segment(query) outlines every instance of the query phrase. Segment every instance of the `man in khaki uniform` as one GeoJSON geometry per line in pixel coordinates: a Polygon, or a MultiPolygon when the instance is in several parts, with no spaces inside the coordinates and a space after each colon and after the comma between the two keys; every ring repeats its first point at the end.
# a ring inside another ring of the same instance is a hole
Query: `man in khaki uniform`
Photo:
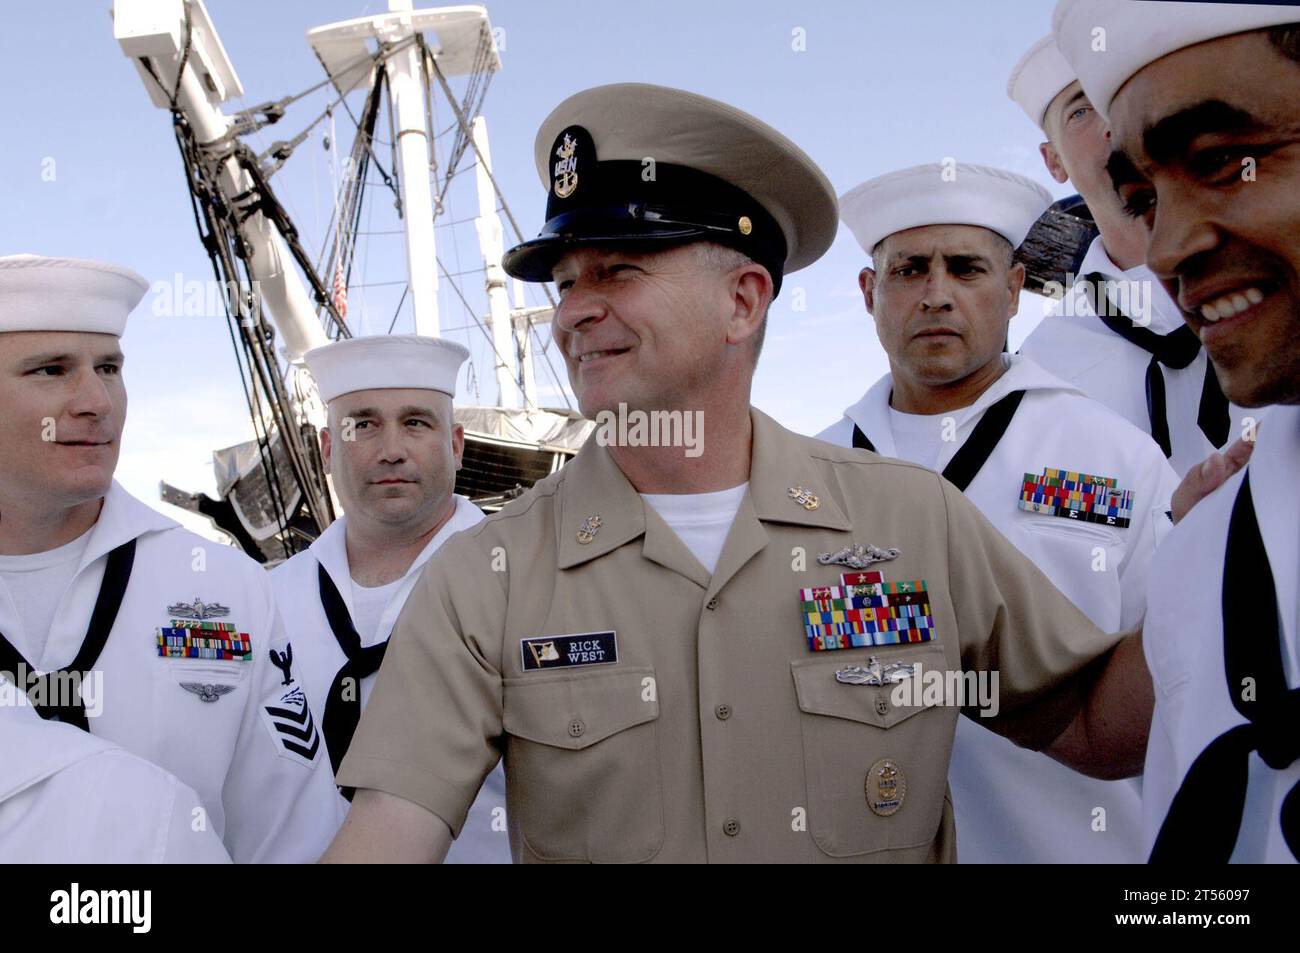
{"type": "Polygon", "coordinates": [[[653,86],[621,85],[587,90],[561,104],[538,132],[537,163],[550,192],[543,234],[506,254],[506,271],[530,281],[554,280],[562,296],[554,324],[575,393],[598,429],[575,460],[518,501],[447,543],[430,562],[406,605],[338,781],[359,791],[327,860],[436,860],[442,857],[488,771],[504,756],[512,850],[520,861],[945,861],[956,853],[946,779],[957,709],[941,692],[921,690],[937,672],[997,669],[1000,691],[984,700],[983,724],[1086,770],[1118,777],[1139,770],[1150,709],[1149,688],[1122,663],[1141,650],[1136,639],[1105,638],[955,490],[927,469],[794,435],[748,404],[767,309],[785,273],[812,263],[829,246],[837,223],[834,190],[810,159],[776,131],[722,103],[653,86]],[[651,411],[678,424],[675,441],[645,431],[651,411]],[[1104,747],[1087,730],[1102,708],[1109,717],[1104,747]],[[1097,648],[1119,644],[1109,659],[1091,667],[1097,648]]]}

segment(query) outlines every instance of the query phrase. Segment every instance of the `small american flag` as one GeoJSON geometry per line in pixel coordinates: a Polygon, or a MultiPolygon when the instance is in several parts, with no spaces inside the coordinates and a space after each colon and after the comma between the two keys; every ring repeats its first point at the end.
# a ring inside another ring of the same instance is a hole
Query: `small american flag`
{"type": "Polygon", "coordinates": [[[332,293],[332,303],[340,317],[346,317],[347,311],[347,289],[343,266],[340,259],[336,265],[336,269],[333,280],[332,293]]]}

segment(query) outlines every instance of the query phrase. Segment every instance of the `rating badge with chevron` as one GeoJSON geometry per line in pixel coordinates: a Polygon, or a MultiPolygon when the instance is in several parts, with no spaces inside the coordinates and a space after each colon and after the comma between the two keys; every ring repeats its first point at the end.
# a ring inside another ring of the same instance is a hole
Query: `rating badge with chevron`
{"type": "Polygon", "coordinates": [[[282,673],[284,679],[262,707],[263,720],[277,745],[280,755],[313,766],[321,755],[322,741],[305,694],[292,675],[292,648],[287,646],[285,653],[271,651],[271,660],[282,673]]]}

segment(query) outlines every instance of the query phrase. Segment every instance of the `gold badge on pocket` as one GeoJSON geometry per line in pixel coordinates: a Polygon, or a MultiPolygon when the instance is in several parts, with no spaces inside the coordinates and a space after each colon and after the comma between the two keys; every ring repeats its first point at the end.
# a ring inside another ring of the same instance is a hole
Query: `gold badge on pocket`
{"type": "Polygon", "coordinates": [[[874,763],[868,771],[864,786],[866,799],[871,810],[879,816],[891,816],[901,808],[906,796],[906,782],[904,773],[895,761],[888,759],[881,759],[874,763]]]}

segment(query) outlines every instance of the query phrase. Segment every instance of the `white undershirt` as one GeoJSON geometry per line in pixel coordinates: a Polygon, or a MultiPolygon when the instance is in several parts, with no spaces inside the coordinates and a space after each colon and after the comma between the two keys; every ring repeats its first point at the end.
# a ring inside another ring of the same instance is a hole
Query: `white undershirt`
{"type": "Polygon", "coordinates": [[[377,631],[384,611],[395,592],[404,579],[400,577],[396,581],[377,587],[364,587],[352,579],[353,623],[364,647],[378,643],[384,634],[377,631]]]}
{"type": "Polygon", "coordinates": [[[39,665],[60,602],[72,580],[89,543],[90,529],[78,538],[62,546],[44,552],[22,555],[0,555],[0,584],[4,585],[13,601],[23,628],[23,634],[7,632],[3,633],[32,665],[39,665]]]}
{"type": "Polygon", "coordinates": [[[934,469],[944,449],[943,432],[947,418],[959,422],[962,411],[950,411],[934,415],[924,415],[901,413],[890,406],[889,411],[891,429],[893,434],[897,458],[934,469]]]}
{"type": "Polygon", "coordinates": [[[705,569],[713,573],[730,529],[748,486],[747,482],[735,487],[721,491],[692,494],[640,494],[646,504],[652,507],[686,545],[705,569]]]}

